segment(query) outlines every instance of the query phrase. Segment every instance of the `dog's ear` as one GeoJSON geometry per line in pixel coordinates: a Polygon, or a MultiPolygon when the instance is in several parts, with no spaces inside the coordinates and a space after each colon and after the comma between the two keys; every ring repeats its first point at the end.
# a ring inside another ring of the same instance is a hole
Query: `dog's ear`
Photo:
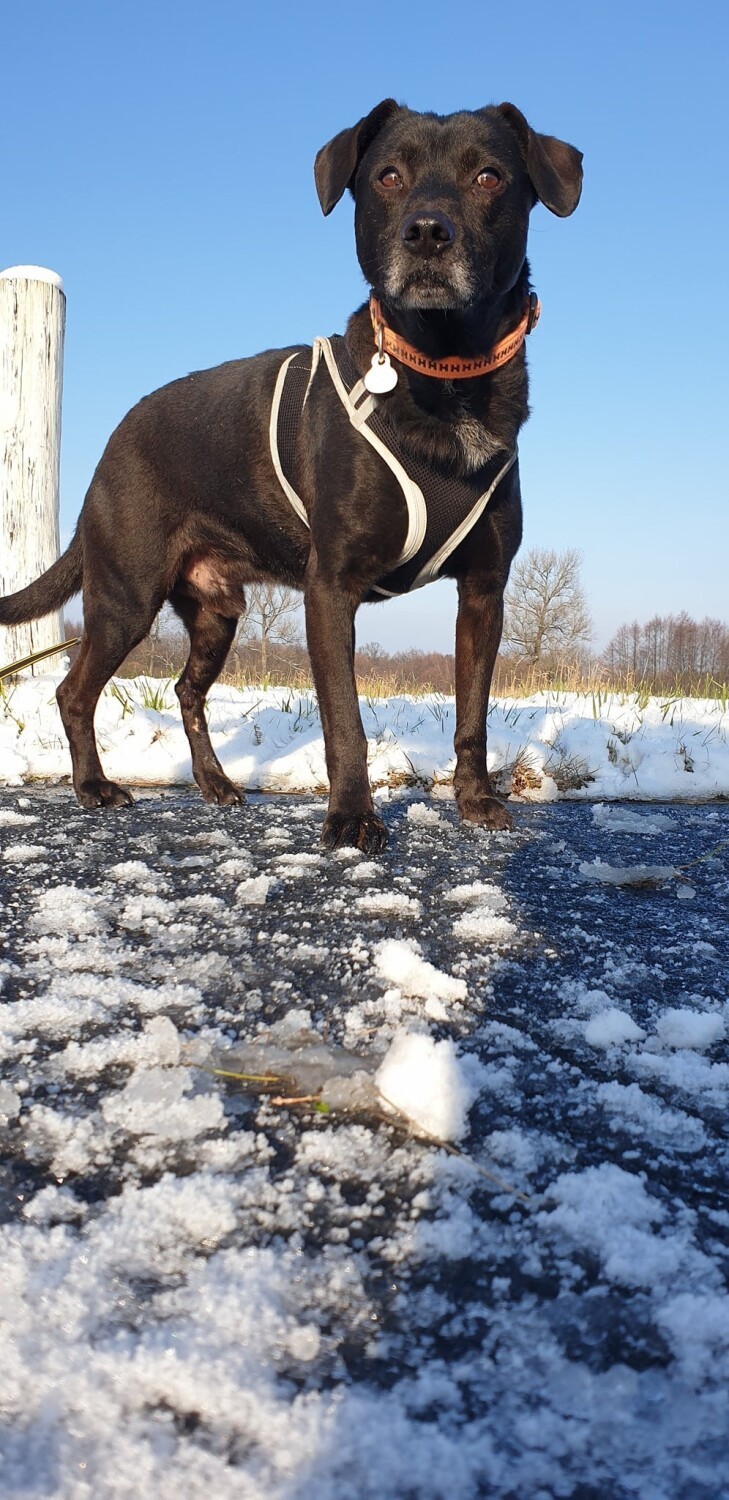
{"type": "Polygon", "coordinates": [[[386,121],[401,108],[396,101],[388,97],[377,105],[353,127],[343,130],[317,153],[314,170],[316,187],[321,207],[325,216],[329,214],[341,198],[347,187],[351,187],[360,160],[386,121]]]}
{"type": "Polygon", "coordinates": [[[525,155],[527,170],[537,197],[554,214],[564,217],[573,213],[579,202],[582,185],[582,153],[572,146],[554,137],[540,134],[532,130],[522,113],[512,103],[502,103],[498,109],[518,135],[525,155]]]}

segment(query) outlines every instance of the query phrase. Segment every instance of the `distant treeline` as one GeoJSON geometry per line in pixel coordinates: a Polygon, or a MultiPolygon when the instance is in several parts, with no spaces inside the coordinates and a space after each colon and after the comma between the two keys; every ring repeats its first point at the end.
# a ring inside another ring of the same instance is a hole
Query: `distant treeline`
{"type": "Polygon", "coordinates": [[[684,612],[677,615],[656,616],[645,624],[634,622],[620,626],[600,660],[611,677],[622,679],[629,675],[636,680],[679,681],[707,677],[723,682],[729,681],[729,626],[716,619],[707,618],[697,622],[684,612]]]}
{"type": "MultiPolygon", "coordinates": [[[[645,624],[622,624],[601,656],[585,652],[570,661],[547,657],[533,664],[505,652],[497,658],[493,691],[500,695],[523,695],[543,688],[590,689],[604,685],[660,693],[679,692],[708,695],[725,690],[729,679],[729,627],[719,620],[694,621],[685,613],[654,618],[645,624]]],[[[455,662],[453,654],[415,649],[388,652],[374,644],[356,651],[356,673],[364,690],[385,696],[400,692],[429,690],[450,696],[455,690],[455,662]]],[[[260,640],[238,640],[231,650],[221,680],[241,684],[261,684],[304,687],[311,683],[309,657],[302,641],[267,643],[267,671],[262,675],[260,640]]],[[[187,658],[187,638],[177,621],[162,614],[153,633],[128,656],[119,674],[177,678],[187,658]]],[[[69,621],[69,634],[80,634],[81,625],[69,621]]]]}

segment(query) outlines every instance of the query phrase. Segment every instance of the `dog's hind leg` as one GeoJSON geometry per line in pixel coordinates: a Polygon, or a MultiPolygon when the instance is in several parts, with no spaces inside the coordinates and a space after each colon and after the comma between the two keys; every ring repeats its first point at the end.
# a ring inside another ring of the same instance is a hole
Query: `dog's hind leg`
{"type": "Polygon", "coordinates": [[[59,687],[56,695],[71,751],[74,790],[81,805],[86,808],[129,805],[134,801],[128,792],[105,777],[98,753],[94,731],[94,714],[101,691],[127,655],[147,634],[159,607],[156,603],[144,612],[110,614],[92,610],[86,620],[80,649],[71,670],[59,687]]]}
{"type": "Polygon", "coordinates": [[[237,804],[243,800],[242,794],[226,776],[213,750],[205,717],[205,695],[221,671],[236,633],[237,617],[222,616],[188,598],[173,596],[173,605],[184,621],[190,636],[190,651],[187,663],[175,689],[180,703],[183,723],[191,749],[193,775],[206,801],[223,805],[237,804]]]}

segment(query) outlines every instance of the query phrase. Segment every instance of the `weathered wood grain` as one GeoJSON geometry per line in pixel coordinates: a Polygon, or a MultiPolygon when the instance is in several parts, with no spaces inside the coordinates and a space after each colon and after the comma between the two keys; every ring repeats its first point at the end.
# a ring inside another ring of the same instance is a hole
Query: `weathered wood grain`
{"type": "MultiPolygon", "coordinates": [[[[65,297],[59,277],[38,267],[14,267],[0,274],[0,597],[13,593],[43,573],[59,555],[59,476],[65,297]]],[[[0,666],[64,638],[62,614],[55,613],[41,620],[9,628],[0,627],[0,666]]]]}

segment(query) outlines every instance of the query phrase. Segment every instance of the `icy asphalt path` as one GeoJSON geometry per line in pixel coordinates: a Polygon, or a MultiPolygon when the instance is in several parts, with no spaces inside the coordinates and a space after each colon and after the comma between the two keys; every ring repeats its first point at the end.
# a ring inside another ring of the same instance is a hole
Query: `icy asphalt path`
{"type": "Polygon", "coordinates": [[[144,797],[129,814],[82,814],[64,790],[0,793],[2,1238],[0,1386],[4,1497],[76,1500],[310,1500],[552,1500],[712,1500],[729,1495],[729,1206],[727,1188],[729,849],[652,888],[625,889],[583,878],[581,862],[684,866],[729,837],[729,807],[593,808],[562,803],[519,808],[514,836],[459,829],[452,803],[406,800],[385,806],[392,842],[382,861],[319,856],[320,799],[252,798],[244,810],[220,813],[185,793],[144,797]],[[229,1050],[271,1027],[316,1030],[327,1043],[381,1054],[402,1028],[455,1038],[462,1055],[480,1062],[480,1092],[457,1157],[376,1119],[329,1117],[276,1107],[181,1063],[180,1046],[201,1040],[229,1050]],[[499,1174],[530,1201],[494,1187],[478,1166],[499,1174]]]}

